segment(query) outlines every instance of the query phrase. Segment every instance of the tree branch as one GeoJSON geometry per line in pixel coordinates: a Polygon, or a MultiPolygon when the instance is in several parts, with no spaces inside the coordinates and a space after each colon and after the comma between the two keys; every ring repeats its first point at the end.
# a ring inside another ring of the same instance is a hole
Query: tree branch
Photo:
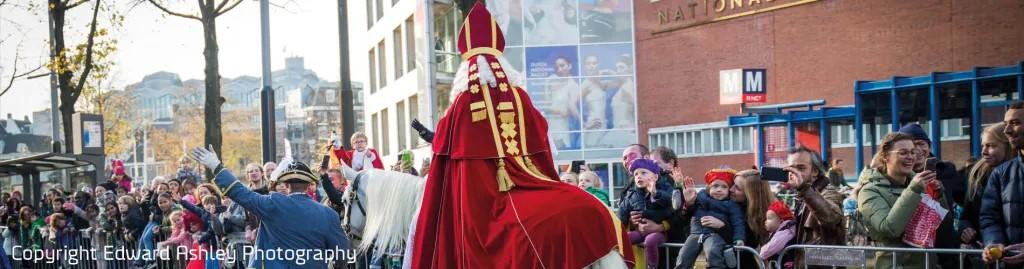
{"type": "Polygon", "coordinates": [[[85,56],[85,66],[77,84],[77,86],[72,92],[76,92],[80,93],[83,89],[89,74],[93,66],[93,56],[94,38],[96,34],[98,22],[97,19],[100,7],[101,0],[96,0],[96,5],[95,5],[89,32],[87,40],[85,56]]]}
{"type": "Polygon", "coordinates": [[[231,2],[231,0],[223,0],[216,10],[215,12],[215,16],[219,16],[226,13],[236,7],[242,2],[244,1],[241,0],[234,0],[234,2],[225,8],[225,5],[229,2],[231,2]]]}
{"type": "Polygon", "coordinates": [[[14,66],[12,71],[12,75],[6,87],[0,92],[0,96],[2,96],[8,92],[13,86],[15,80],[24,77],[28,76],[37,71],[43,69],[46,65],[40,65],[30,70],[23,73],[17,73],[17,56],[15,59],[14,66]]]}
{"type": "Polygon", "coordinates": [[[80,5],[89,1],[90,0],[78,0],[74,2],[70,2],[70,0],[67,2],[65,2],[65,10],[69,10],[80,5]]]}
{"type": "Polygon", "coordinates": [[[156,0],[145,0],[147,1],[159,9],[166,13],[170,15],[188,19],[201,20],[199,17],[193,15],[189,15],[182,13],[172,11],[158,3],[156,0]]]}

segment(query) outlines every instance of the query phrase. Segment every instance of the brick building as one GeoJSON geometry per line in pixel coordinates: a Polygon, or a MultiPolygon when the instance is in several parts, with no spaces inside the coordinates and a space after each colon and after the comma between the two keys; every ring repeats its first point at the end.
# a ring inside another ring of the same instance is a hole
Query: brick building
{"type": "MultiPolygon", "coordinates": [[[[723,164],[740,170],[757,163],[757,128],[730,126],[726,118],[741,113],[741,105],[719,105],[720,71],[741,68],[767,69],[767,105],[825,99],[828,106],[853,106],[856,81],[892,79],[896,76],[923,76],[933,72],[970,70],[975,67],[1020,65],[1024,57],[1024,31],[1019,30],[1024,20],[1024,2],[1009,0],[986,1],[924,0],[900,1],[868,0],[649,0],[635,2],[638,126],[640,141],[655,146],[670,146],[680,155],[680,162],[687,174],[696,176],[723,164]]],[[[969,155],[972,127],[970,115],[943,111],[942,121],[938,129],[942,134],[944,158],[962,164],[969,155]]],[[[831,156],[847,160],[843,166],[848,179],[855,176],[853,125],[851,121],[837,123],[821,134],[831,139],[831,156]]],[[[964,98],[964,89],[953,85],[942,89],[941,102],[959,104],[945,99],[964,98]]],[[[915,113],[909,109],[923,109],[919,96],[909,92],[905,99],[907,110],[899,113],[915,113]]],[[[980,126],[1000,120],[997,108],[984,111],[980,126]]],[[[982,87],[1022,88],[1018,78],[982,87]]],[[[876,121],[877,129],[871,128],[879,138],[892,124],[876,121]]],[[[1009,92],[1005,95],[994,94],[991,98],[1020,99],[1009,92]]],[[[915,116],[902,115],[899,123],[914,122],[915,116]]],[[[870,158],[871,148],[866,146],[865,158],[870,158]]]]}

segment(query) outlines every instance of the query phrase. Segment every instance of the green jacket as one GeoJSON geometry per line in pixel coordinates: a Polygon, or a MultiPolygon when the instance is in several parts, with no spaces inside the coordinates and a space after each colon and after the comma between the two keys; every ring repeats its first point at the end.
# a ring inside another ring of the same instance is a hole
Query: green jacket
{"type": "MultiPolygon", "coordinates": [[[[907,248],[914,248],[902,241],[906,225],[922,200],[923,187],[910,188],[894,185],[887,176],[872,168],[865,168],[859,179],[859,183],[863,186],[858,195],[858,211],[863,217],[863,223],[867,228],[869,237],[874,241],[876,246],[907,248]]],[[[901,268],[925,268],[925,257],[921,254],[897,253],[896,259],[901,268]]],[[[875,268],[893,268],[893,258],[891,252],[878,252],[876,255],[875,268]]],[[[930,260],[934,268],[937,260],[933,254],[930,260]]]]}
{"type": "Polygon", "coordinates": [[[18,239],[19,244],[25,247],[35,250],[41,249],[43,242],[43,238],[40,231],[43,229],[46,229],[45,221],[43,218],[39,218],[35,221],[28,227],[24,227],[22,223],[18,223],[19,232],[18,234],[20,238],[18,239]]]}
{"type": "Polygon", "coordinates": [[[591,187],[587,187],[586,190],[589,193],[595,196],[607,206],[610,206],[610,203],[607,191],[603,189],[600,189],[591,187]]]}

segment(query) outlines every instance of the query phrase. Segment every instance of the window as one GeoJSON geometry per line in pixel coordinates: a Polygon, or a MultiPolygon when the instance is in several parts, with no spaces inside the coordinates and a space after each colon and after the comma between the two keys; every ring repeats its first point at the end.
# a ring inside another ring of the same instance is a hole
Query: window
{"type": "Polygon", "coordinates": [[[406,120],[407,119],[406,112],[406,101],[400,101],[397,105],[397,120],[398,146],[397,150],[401,150],[408,149],[407,144],[407,139],[408,135],[406,131],[408,124],[406,120]]]}
{"type": "MultiPolygon", "coordinates": [[[[417,119],[419,115],[418,106],[418,95],[414,95],[410,97],[408,102],[409,106],[409,111],[410,125],[412,119],[417,119]]],[[[421,138],[420,140],[417,133],[414,129],[410,129],[411,136],[414,142],[412,144],[414,147],[420,145],[421,138]]],[[[429,123],[423,123],[429,126],[429,123]]]]}
{"type": "Polygon", "coordinates": [[[402,51],[403,38],[401,26],[398,27],[393,30],[393,50],[394,76],[396,80],[404,74],[404,63],[402,55],[403,49],[402,51]]]}
{"type": "Polygon", "coordinates": [[[383,40],[378,43],[377,50],[378,54],[377,55],[378,76],[378,81],[380,88],[386,87],[387,81],[386,71],[385,48],[384,42],[383,40]]]}
{"type": "Polygon", "coordinates": [[[372,131],[371,143],[373,148],[375,149],[379,149],[380,133],[379,125],[378,120],[378,115],[377,113],[373,113],[371,117],[372,131]]]}
{"type": "Polygon", "coordinates": [[[382,154],[387,155],[391,154],[389,136],[390,138],[389,127],[389,116],[387,108],[381,111],[381,135],[380,139],[384,141],[381,142],[382,148],[382,154]]]}
{"type": "Polygon", "coordinates": [[[369,69],[368,69],[370,77],[370,92],[371,94],[375,93],[377,89],[376,68],[376,58],[374,49],[371,49],[369,53],[369,69]]]}
{"type": "Polygon", "coordinates": [[[722,128],[714,128],[678,131],[662,133],[652,134],[650,139],[652,147],[665,146],[672,149],[681,157],[686,157],[710,155],[739,154],[752,152],[752,145],[751,138],[753,131],[750,127],[726,127],[722,128]]]}
{"type": "Polygon", "coordinates": [[[376,14],[376,20],[380,20],[383,16],[383,12],[384,6],[382,0],[376,0],[376,10],[375,8],[376,14]]]}
{"type": "Polygon", "coordinates": [[[372,27],[374,23],[373,1],[371,0],[367,0],[366,3],[367,17],[366,15],[367,21],[367,29],[373,28],[372,27]]]}
{"type": "Polygon", "coordinates": [[[416,55],[415,50],[415,28],[413,18],[411,15],[405,22],[405,31],[406,53],[406,62],[407,66],[406,70],[410,72],[415,68],[416,55]]]}

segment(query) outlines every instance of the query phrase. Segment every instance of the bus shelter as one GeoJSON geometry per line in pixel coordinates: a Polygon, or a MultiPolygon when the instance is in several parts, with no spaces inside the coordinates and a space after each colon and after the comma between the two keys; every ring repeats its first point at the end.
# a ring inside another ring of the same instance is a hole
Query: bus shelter
{"type": "Polygon", "coordinates": [[[854,108],[850,106],[840,107],[827,107],[824,99],[812,101],[743,108],[744,115],[732,116],[728,117],[728,124],[733,127],[752,127],[756,129],[756,143],[755,150],[757,164],[779,167],[784,165],[788,149],[800,145],[804,146],[821,153],[823,160],[830,160],[833,156],[841,153],[834,151],[837,142],[849,141],[848,137],[839,132],[833,132],[838,127],[851,126],[854,119],[854,108]]]}
{"type": "Polygon", "coordinates": [[[976,67],[970,70],[955,72],[933,72],[927,75],[910,77],[895,76],[890,79],[875,81],[856,81],[855,86],[855,116],[854,121],[856,153],[856,172],[862,170],[874,154],[882,137],[906,124],[917,123],[925,129],[932,141],[932,151],[935,156],[962,166],[970,157],[980,155],[980,133],[985,127],[1002,121],[1006,107],[1012,100],[1020,100],[1024,93],[1024,60],[1016,65],[999,67],[976,67]]]}

